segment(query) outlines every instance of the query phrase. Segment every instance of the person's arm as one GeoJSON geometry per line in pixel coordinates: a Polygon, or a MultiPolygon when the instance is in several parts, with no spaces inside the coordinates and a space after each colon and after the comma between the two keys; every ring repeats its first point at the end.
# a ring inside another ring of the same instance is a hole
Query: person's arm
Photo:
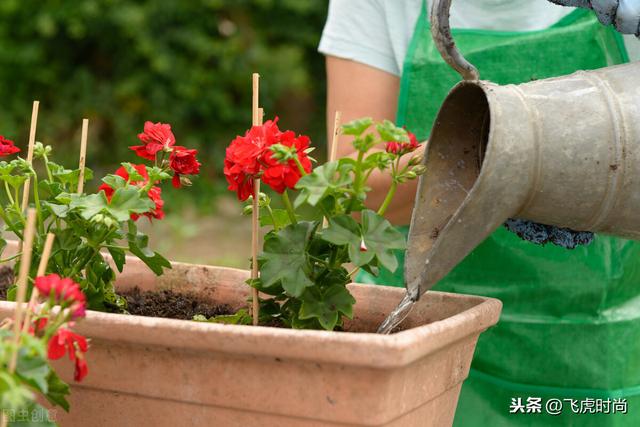
{"type": "MultiPolygon", "coordinates": [[[[361,117],[368,116],[378,121],[385,119],[394,120],[396,112],[399,89],[399,77],[387,72],[361,63],[328,55],[326,59],[327,75],[327,123],[328,135],[332,135],[334,112],[338,110],[342,112],[342,122],[344,123],[361,117]]],[[[392,222],[398,224],[409,224],[417,184],[415,180],[402,184],[385,216],[392,222]]],[[[372,189],[367,198],[367,205],[371,208],[377,210],[385,197],[391,183],[390,176],[376,171],[371,175],[368,184],[372,189]]],[[[338,157],[356,156],[349,137],[343,136],[339,140],[337,150],[338,157]]],[[[419,155],[424,149],[424,143],[414,154],[419,155]]]]}

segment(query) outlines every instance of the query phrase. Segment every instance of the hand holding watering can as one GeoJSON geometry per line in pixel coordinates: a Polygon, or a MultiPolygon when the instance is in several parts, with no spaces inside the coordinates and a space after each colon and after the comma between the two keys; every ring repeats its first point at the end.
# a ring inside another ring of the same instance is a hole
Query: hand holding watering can
{"type": "Polygon", "coordinates": [[[597,15],[601,23],[605,25],[609,25],[614,24],[618,31],[625,34],[634,34],[640,38],[640,0],[548,0],[559,5],[593,9],[597,15]]]}

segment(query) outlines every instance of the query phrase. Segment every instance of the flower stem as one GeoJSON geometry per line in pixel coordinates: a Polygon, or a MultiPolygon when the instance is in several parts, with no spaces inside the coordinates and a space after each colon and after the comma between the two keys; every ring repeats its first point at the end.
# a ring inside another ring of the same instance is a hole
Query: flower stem
{"type": "Polygon", "coordinates": [[[390,187],[388,192],[384,200],[377,213],[381,216],[384,216],[395,194],[397,187],[397,181],[393,180],[390,187]]]}
{"type": "Polygon", "coordinates": [[[9,200],[11,204],[15,204],[15,202],[8,185],[7,181],[4,181],[5,190],[9,200]]]}
{"type": "Polygon", "coordinates": [[[277,223],[272,209],[270,205],[267,204],[266,207],[268,213],[273,223],[274,231],[277,232],[279,231],[279,227],[277,223]]]}
{"type": "Polygon", "coordinates": [[[282,194],[282,200],[292,224],[297,224],[297,220],[294,209],[289,198],[287,190],[285,190],[282,194]]]}
{"type": "Polygon", "coordinates": [[[294,155],[294,160],[301,174],[301,176],[303,176],[307,175],[307,173],[304,168],[299,159],[297,155],[295,157],[294,155]]]}
{"type": "Polygon", "coordinates": [[[355,205],[355,201],[361,190],[362,182],[362,164],[365,152],[359,151],[355,167],[354,176],[353,191],[354,193],[350,201],[348,206],[347,213],[351,213],[355,205]]]}

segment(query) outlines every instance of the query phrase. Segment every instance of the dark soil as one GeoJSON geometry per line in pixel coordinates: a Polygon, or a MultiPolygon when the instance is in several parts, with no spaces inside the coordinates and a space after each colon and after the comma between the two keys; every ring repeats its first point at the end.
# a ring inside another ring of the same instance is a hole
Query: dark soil
{"type": "Polygon", "coordinates": [[[234,313],[228,305],[214,303],[202,300],[202,297],[196,294],[178,293],[168,290],[148,292],[143,292],[137,287],[129,291],[118,293],[127,300],[127,310],[130,314],[152,317],[157,317],[177,319],[190,320],[197,314],[203,315],[208,318],[218,315],[226,315],[234,313]]]}
{"type": "Polygon", "coordinates": [[[7,300],[7,292],[9,288],[13,285],[14,281],[14,275],[13,268],[5,266],[0,267],[0,300],[7,300]]]}
{"type": "MultiPolygon", "coordinates": [[[[190,320],[198,313],[209,318],[216,315],[221,315],[233,314],[231,308],[227,305],[203,301],[200,296],[188,293],[184,294],[170,291],[143,292],[137,287],[120,295],[126,299],[128,304],[127,311],[132,314],[151,317],[157,317],[190,320]]],[[[0,268],[0,300],[7,300],[7,291],[14,283],[14,272],[12,267],[4,266],[0,268]]]]}

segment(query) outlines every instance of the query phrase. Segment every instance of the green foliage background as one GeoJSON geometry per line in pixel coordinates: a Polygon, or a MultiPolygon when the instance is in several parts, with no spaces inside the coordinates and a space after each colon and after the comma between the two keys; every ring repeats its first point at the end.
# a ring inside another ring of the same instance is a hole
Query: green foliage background
{"type": "Polygon", "coordinates": [[[203,174],[196,186],[201,196],[223,186],[222,159],[224,148],[233,136],[244,131],[250,123],[251,72],[261,73],[261,102],[268,118],[279,114],[283,127],[309,134],[316,145],[324,144],[324,60],[316,51],[326,14],[327,0],[1,0],[0,8],[0,132],[22,147],[26,146],[32,99],[41,101],[37,140],[54,146],[58,158],[73,163],[77,157],[81,119],[86,116],[91,120],[88,164],[101,176],[121,161],[135,159],[126,147],[135,143],[145,120],[171,122],[179,145],[200,148],[203,174]]]}

